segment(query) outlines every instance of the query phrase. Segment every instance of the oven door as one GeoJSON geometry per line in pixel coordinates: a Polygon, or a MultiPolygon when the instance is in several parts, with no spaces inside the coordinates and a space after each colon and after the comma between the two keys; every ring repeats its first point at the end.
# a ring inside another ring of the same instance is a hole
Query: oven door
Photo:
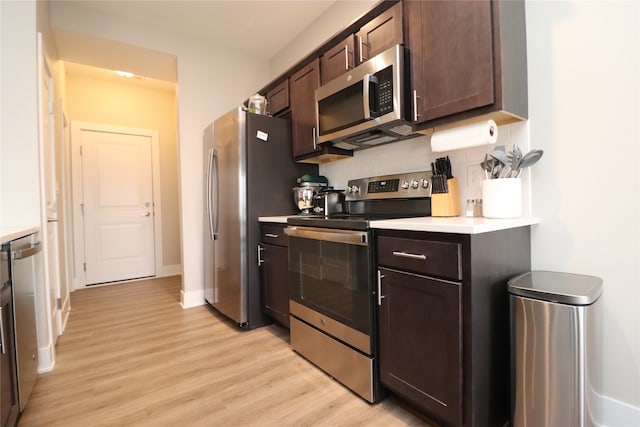
{"type": "Polygon", "coordinates": [[[372,232],[290,226],[285,230],[289,237],[289,265],[291,314],[335,337],[368,354],[372,354],[373,311],[373,259],[370,244],[372,232]]]}

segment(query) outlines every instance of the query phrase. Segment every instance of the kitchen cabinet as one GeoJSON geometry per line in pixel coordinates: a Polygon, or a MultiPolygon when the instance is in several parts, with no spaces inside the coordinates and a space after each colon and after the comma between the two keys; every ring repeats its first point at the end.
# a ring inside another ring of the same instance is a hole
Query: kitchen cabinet
{"type": "Polygon", "coordinates": [[[317,137],[315,103],[315,90],[320,86],[320,59],[316,58],[304,67],[292,75],[289,80],[290,86],[290,104],[291,110],[292,144],[293,156],[296,158],[320,151],[317,141],[317,137]]]}
{"type": "Polygon", "coordinates": [[[380,359],[381,382],[450,425],[459,425],[461,420],[461,352],[460,284],[443,281],[380,267],[381,279],[381,294],[385,298],[379,309],[380,359]],[[430,327],[408,327],[408,325],[433,325],[430,327]]]}
{"type": "Polygon", "coordinates": [[[267,102],[267,111],[273,116],[279,117],[280,113],[289,108],[289,80],[285,79],[267,92],[266,94],[267,102]]]}
{"type": "Polygon", "coordinates": [[[376,230],[377,258],[379,277],[378,320],[381,382],[392,392],[443,426],[489,426],[504,425],[509,421],[510,406],[509,314],[507,279],[530,269],[530,243],[529,226],[516,228],[476,234],[469,234],[376,230]]]}
{"type": "Polygon", "coordinates": [[[413,122],[418,130],[481,116],[495,119],[500,124],[527,118],[527,88],[525,14],[523,1],[423,1],[409,0],[403,2],[404,9],[406,46],[410,52],[410,77],[412,93],[413,122]]]}
{"type": "Polygon", "coordinates": [[[260,244],[258,251],[260,252],[259,261],[261,272],[261,291],[263,312],[284,326],[289,328],[289,296],[288,273],[288,239],[284,232],[285,224],[265,223],[261,224],[262,244],[260,244]]]}
{"type": "Polygon", "coordinates": [[[362,26],[356,35],[358,42],[358,64],[363,62],[397,44],[403,44],[402,2],[394,5],[373,19],[362,26]]]}
{"type": "Polygon", "coordinates": [[[0,257],[0,356],[0,426],[15,426],[19,410],[17,383],[16,358],[14,335],[14,325],[13,302],[12,287],[9,275],[8,245],[3,247],[0,257]]]}
{"type": "Polygon", "coordinates": [[[321,81],[324,85],[349,70],[354,68],[355,64],[355,39],[354,35],[349,35],[347,38],[333,47],[320,57],[321,81]]]}

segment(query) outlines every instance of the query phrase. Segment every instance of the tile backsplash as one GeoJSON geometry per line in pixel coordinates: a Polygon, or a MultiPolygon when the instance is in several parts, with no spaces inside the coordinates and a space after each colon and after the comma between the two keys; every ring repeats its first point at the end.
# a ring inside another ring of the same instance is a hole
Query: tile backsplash
{"type": "MultiPolygon", "coordinates": [[[[458,178],[461,203],[463,210],[467,199],[482,198],[481,181],[472,179],[470,172],[484,160],[485,153],[493,151],[493,145],[487,145],[466,149],[435,153],[431,151],[430,136],[420,136],[415,138],[355,152],[354,157],[320,165],[320,174],[326,176],[329,180],[330,185],[338,189],[345,189],[349,179],[415,171],[430,170],[430,163],[439,157],[449,156],[452,164],[453,175],[458,178]]],[[[504,145],[509,151],[514,144],[519,146],[525,154],[530,150],[528,121],[500,126],[498,130],[498,139],[495,145],[504,145]]],[[[523,203],[522,210],[523,216],[530,216],[531,212],[530,169],[526,169],[522,176],[523,203]]]]}

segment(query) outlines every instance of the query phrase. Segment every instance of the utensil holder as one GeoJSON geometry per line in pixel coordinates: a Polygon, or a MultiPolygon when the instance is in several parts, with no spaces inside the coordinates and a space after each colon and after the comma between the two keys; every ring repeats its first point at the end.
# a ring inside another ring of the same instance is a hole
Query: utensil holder
{"type": "Polygon", "coordinates": [[[522,208],[522,187],[520,178],[499,178],[497,179],[487,179],[482,182],[483,206],[483,216],[487,218],[516,218],[521,216],[522,208]]]}
{"type": "Polygon", "coordinates": [[[447,217],[459,216],[461,212],[458,184],[457,178],[452,178],[447,180],[448,189],[448,193],[436,193],[431,195],[432,211],[432,216],[447,217]]]}

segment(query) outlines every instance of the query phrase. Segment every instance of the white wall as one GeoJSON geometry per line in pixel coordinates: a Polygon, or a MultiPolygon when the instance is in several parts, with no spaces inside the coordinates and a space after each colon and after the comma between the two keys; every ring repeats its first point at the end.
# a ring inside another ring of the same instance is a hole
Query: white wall
{"type": "Polygon", "coordinates": [[[125,20],[121,17],[98,13],[91,9],[54,2],[51,6],[52,16],[52,25],[102,38],[174,55],[177,57],[178,75],[178,96],[180,195],[183,278],[182,304],[186,307],[204,304],[203,284],[202,231],[203,188],[202,161],[202,132],[206,125],[223,113],[238,105],[252,93],[267,83],[269,78],[268,63],[239,54],[231,50],[220,48],[200,40],[189,38],[148,25],[125,20]]]}
{"type": "MultiPolygon", "coordinates": [[[[604,280],[603,306],[604,310],[604,382],[602,391],[608,398],[620,400],[637,407],[635,425],[640,425],[640,231],[639,192],[639,103],[640,7],[637,2],[527,2],[527,17],[530,126],[532,144],[544,149],[545,155],[533,179],[533,214],[542,217],[542,224],[532,231],[532,268],[554,270],[599,276],[604,280]]],[[[609,425],[615,425],[615,414],[604,412],[609,425]]]]}
{"type": "Polygon", "coordinates": [[[284,72],[332,37],[370,9],[379,0],[360,0],[356,1],[350,0],[347,1],[343,0],[335,3],[303,32],[271,59],[271,78],[273,79],[284,72]]]}
{"type": "Polygon", "coordinates": [[[0,46],[1,59],[0,66],[2,104],[0,122],[0,148],[2,155],[0,159],[0,224],[6,226],[40,226],[40,204],[38,154],[38,127],[36,31],[36,1],[13,2],[1,1],[0,46]]]}

